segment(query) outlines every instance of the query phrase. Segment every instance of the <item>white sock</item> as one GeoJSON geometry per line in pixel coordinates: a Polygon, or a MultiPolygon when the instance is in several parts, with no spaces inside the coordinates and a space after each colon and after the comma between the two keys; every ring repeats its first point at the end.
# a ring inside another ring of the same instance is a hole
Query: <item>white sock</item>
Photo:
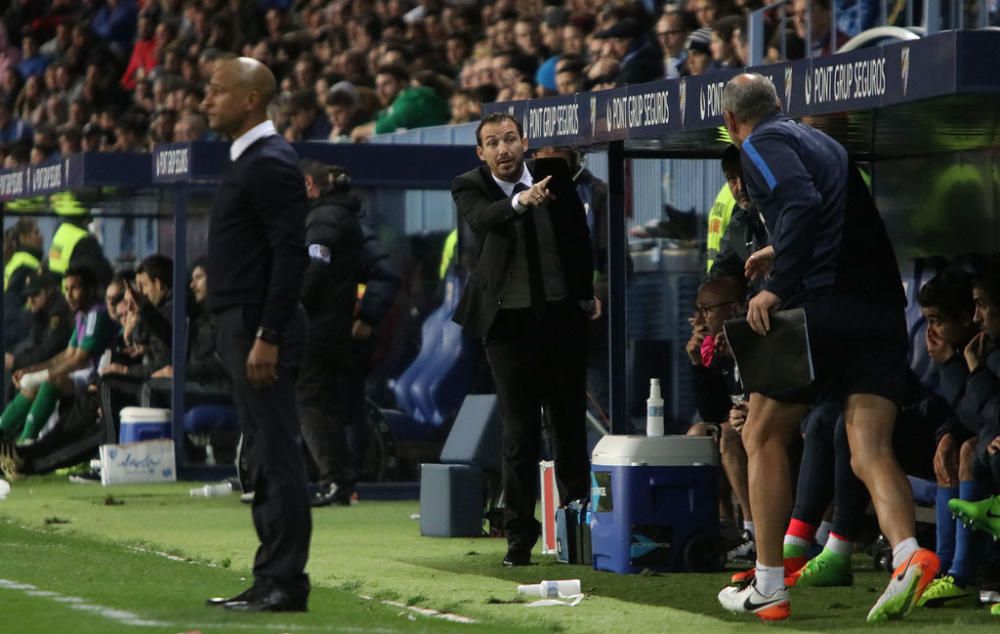
{"type": "Polygon", "coordinates": [[[754,584],[758,592],[765,596],[769,596],[773,595],[775,591],[784,587],[784,566],[765,566],[758,561],[756,565],[755,579],[754,584]]]}
{"type": "Polygon", "coordinates": [[[831,532],[825,545],[825,549],[829,550],[839,555],[850,557],[853,553],[853,545],[850,541],[843,537],[831,532]]]}
{"type": "Polygon", "coordinates": [[[821,523],[815,534],[815,542],[819,544],[826,544],[833,526],[831,522],[824,520],[821,523]]]}
{"type": "Polygon", "coordinates": [[[749,532],[752,538],[755,537],[754,521],[743,521],[743,527],[745,531],[749,532]]]}
{"type": "Polygon", "coordinates": [[[916,538],[910,537],[899,542],[893,549],[893,567],[897,568],[905,563],[914,552],[920,548],[916,538]]]}

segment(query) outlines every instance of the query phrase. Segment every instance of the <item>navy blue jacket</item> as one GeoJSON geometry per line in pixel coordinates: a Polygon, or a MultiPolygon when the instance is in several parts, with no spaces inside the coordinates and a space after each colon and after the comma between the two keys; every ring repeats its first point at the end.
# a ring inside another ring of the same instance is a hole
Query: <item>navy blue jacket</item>
{"type": "Polygon", "coordinates": [[[277,134],[256,141],[224,171],[213,206],[209,234],[209,256],[207,260],[208,298],[210,309],[216,313],[228,307],[244,305],[259,307],[259,324],[246,324],[254,330],[259,325],[281,333],[298,305],[305,271],[308,264],[305,234],[307,201],[303,175],[298,166],[298,156],[292,147],[277,134]]]}
{"type": "Polygon", "coordinates": [[[742,144],[741,162],[748,192],[755,206],[763,213],[775,252],[774,269],[764,288],[781,297],[785,306],[794,304],[797,298],[817,292],[831,292],[861,296],[891,305],[906,305],[893,249],[870,193],[841,145],[822,132],[776,113],[761,121],[742,144]]]}

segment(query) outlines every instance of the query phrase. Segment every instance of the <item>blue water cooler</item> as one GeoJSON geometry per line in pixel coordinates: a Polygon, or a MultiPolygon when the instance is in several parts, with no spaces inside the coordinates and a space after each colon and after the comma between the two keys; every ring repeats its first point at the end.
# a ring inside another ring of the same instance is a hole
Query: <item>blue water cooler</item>
{"type": "Polygon", "coordinates": [[[656,437],[609,435],[601,439],[595,447],[592,458],[591,526],[594,569],[623,573],[637,573],[646,569],[654,571],[719,571],[725,563],[725,552],[720,539],[717,496],[718,450],[711,437],[664,436],[656,437]]]}
{"type": "Polygon", "coordinates": [[[171,410],[145,407],[126,407],[121,410],[120,417],[121,422],[119,436],[119,443],[124,444],[158,439],[171,438],[171,410]]]}

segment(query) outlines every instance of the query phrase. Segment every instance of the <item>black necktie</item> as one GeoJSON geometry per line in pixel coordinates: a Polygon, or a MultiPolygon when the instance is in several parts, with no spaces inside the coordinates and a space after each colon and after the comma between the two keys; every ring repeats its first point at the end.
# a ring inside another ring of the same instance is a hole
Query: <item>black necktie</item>
{"type": "MultiPolygon", "coordinates": [[[[523,224],[529,279],[529,284],[532,312],[539,318],[544,314],[546,302],[534,213],[534,209],[530,209],[521,215],[523,224]]],[[[512,197],[530,188],[523,183],[519,182],[514,186],[512,197]]]]}

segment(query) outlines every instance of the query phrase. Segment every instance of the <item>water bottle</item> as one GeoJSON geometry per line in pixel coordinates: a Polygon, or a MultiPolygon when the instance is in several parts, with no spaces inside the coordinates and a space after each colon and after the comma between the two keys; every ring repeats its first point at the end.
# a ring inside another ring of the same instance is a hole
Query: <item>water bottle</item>
{"type": "Polygon", "coordinates": [[[565,598],[581,594],[581,583],[579,579],[571,579],[569,580],[544,580],[537,584],[518,585],[518,593],[526,596],[546,598],[565,598]]]}
{"type": "Polygon", "coordinates": [[[650,394],[647,400],[647,410],[646,433],[647,437],[664,436],[664,411],[663,407],[664,403],[661,394],[660,382],[658,378],[653,378],[650,382],[650,394]]]}
{"type": "Polygon", "coordinates": [[[190,496],[195,497],[210,497],[225,496],[231,494],[232,490],[232,485],[229,481],[221,483],[208,485],[195,488],[190,490],[190,496]]]}

